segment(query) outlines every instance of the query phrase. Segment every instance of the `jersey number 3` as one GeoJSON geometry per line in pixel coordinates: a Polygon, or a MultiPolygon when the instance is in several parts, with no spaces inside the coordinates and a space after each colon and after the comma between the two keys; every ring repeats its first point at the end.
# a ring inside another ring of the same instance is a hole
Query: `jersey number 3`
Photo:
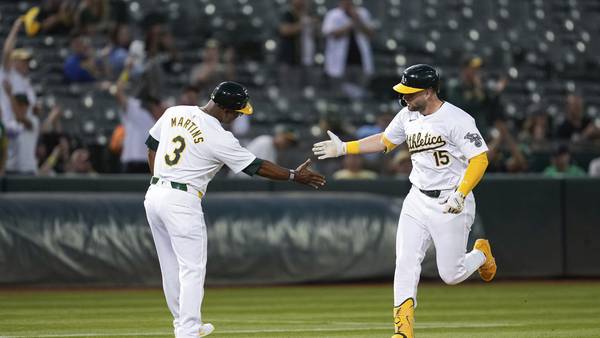
{"type": "Polygon", "coordinates": [[[180,136],[176,136],[176,137],[172,139],[172,142],[178,144],[178,146],[174,149],[172,154],[166,154],[165,157],[165,161],[167,165],[172,166],[176,164],[180,161],[181,157],[181,153],[184,151],[186,146],[184,137],[180,136]]]}
{"type": "Polygon", "coordinates": [[[434,151],[433,154],[436,164],[437,167],[445,166],[449,164],[450,162],[450,157],[447,151],[441,150],[439,151],[434,151]]]}

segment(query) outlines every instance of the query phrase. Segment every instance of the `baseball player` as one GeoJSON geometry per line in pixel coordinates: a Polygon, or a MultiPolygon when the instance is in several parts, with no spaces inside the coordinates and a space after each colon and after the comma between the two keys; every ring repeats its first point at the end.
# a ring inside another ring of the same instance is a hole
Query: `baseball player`
{"type": "Polygon", "coordinates": [[[215,328],[209,323],[202,324],[200,313],[206,268],[207,250],[207,236],[201,201],[206,192],[207,185],[224,164],[237,173],[242,171],[249,175],[258,175],[274,180],[288,180],[318,188],[325,184],[324,177],[309,170],[310,159],[294,170],[281,167],[271,162],[258,158],[241,146],[233,134],[223,129],[220,123],[230,123],[242,114],[250,115],[253,111],[246,88],[236,82],[223,82],[215,88],[208,103],[204,106],[175,106],[168,109],[150,130],[147,140],[149,166],[152,172],[151,184],[146,194],[144,204],[160,263],[164,291],[168,306],[174,318],[173,324],[176,338],[202,337],[211,333],[215,328]]]}
{"type": "Polygon", "coordinates": [[[422,260],[431,242],[435,245],[438,270],[441,277],[448,285],[462,282],[477,270],[484,281],[490,281],[495,277],[496,266],[488,240],[478,239],[472,251],[465,254],[468,235],[475,216],[475,201],[471,191],[483,176],[488,163],[486,153],[488,149],[477,128],[474,119],[461,109],[438,98],[439,78],[437,71],[429,65],[419,64],[407,68],[403,73],[400,83],[392,88],[399,93],[403,108],[386,128],[384,132],[355,141],[343,142],[334,134],[328,131],[331,140],[315,143],[312,151],[321,159],[336,157],[348,154],[358,154],[384,151],[389,152],[401,143],[406,142],[411,156],[413,167],[409,178],[413,186],[404,201],[399,221],[396,242],[396,264],[394,282],[394,338],[414,338],[414,310],[422,260]]]}

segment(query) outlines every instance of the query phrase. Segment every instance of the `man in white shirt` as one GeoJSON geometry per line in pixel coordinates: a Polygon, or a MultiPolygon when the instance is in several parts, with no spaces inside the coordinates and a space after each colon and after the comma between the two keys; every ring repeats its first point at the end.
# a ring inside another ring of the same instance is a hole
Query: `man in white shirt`
{"type": "MultiPolygon", "coordinates": [[[[32,175],[36,175],[38,170],[36,155],[36,147],[39,136],[40,126],[39,118],[34,114],[28,112],[30,105],[26,94],[22,93],[13,95],[10,91],[10,86],[6,86],[4,90],[8,91],[7,95],[11,98],[11,109],[14,115],[15,120],[19,127],[20,131],[11,138],[8,145],[8,157],[6,165],[6,174],[32,175]]],[[[9,84],[6,81],[5,85],[9,84]]]]}
{"type": "Polygon", "coordinates": [[[346,95],[355,98],[362,98],[365,94],[365,87],[374,70],[372,51],[370,41],[374,34],[373,25],[370,14],[365,7],[356,7],[351,0],[340,0],[338,6],[327,13],[323,21],[322,32],[326,36],[325,59],[325,71],[334,81],[334,85],[339,85],[346,95]]]}
{"type": "MultiPolygon", "coordinates": [[[[122,76],[117,83],[116,99],[120,107],[120,114],[121,122],[124,128],[124,133],[123,146],[121,156],[122,171],[125,173],[148,173],[149,169],[147,163],[147,149],[144,143],[148,135],[148,131],[161,116],[165,108],[160,99],[152,96],[146,96],[142,98],[137,98],[129,96],[125,94],[125,86],[127,82],[127,76],[122,76]]],[[[126,72],[130,72],[131,64],[128,64],[126,72]]]]}
{"type": "Polygon", "coordinates": [[[168,109],[150,130],[146,143],[148,147],[148,162],[153,176],[144,203],[159,259],[163,280],[163,287],[168,306],[174,318],[173,322],[176,338],[202,337],[211,333],[215,328],[209,323],[202,324],[200,308],[204,292],[207,252],[207,235],[201,200],[206,193],[208,184],[224,164],[236,173],[243,172],[251,176],[257,175],[274,180],[284,181],[288,180],[318,188],[325,184],[325,177],[309,170],[310,159],[295,170],[284,168],[266,160],[260,159],[243,147],[231,132],[226,131],[221,124],[229,124],[241,115],[251,115],[253,111],[246,88],[237,83],[229,81],[219,84],[214,90],[208,103],[204,106],[175,106],[168,109]]]}
{"type": "Polygon", "coordinates": [[[15,21],[4,43],[2,53],[2,60],[0,68],[0,109],[2,113],[2,120],[8,140],[8,148],[7,171],[34,174],[37,169],[34,152],[30,156],[28,148],[32,142],[37,142],[38,133],[35,122],[38,121],[33,108],[36,102],[37,98],[29,77],[29,63],[32,55],[27,49],[15,49],[18,34],[24,20],[19,16],[15,21]],[[18,121],[13,108],[13,94],[26,95],[26,100],[20,98],[18,103],[27,105],[25,114],[21,114],[21,119],[31,120],[33,129],[24,127],[23,123],[18,121]],[[13,158],[20,153],[25,157],[13,158]],[[20,143],[24,143],[23,147],[17,148],[20,143]],[[20,138],[21,131],[26,133],[20,138]]]}

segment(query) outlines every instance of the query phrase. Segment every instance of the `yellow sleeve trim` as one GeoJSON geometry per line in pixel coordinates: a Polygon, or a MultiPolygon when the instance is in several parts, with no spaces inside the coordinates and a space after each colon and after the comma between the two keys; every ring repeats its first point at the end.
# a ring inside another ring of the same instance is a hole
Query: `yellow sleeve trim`
{"type": "Polygon", "coordinates": [[[346,142],[346,153],[349,154],[359,154],[360,152],[360,150],[359,141],[349,141],[351,142],[346,142]]]}
{"type": "Polygon", "coordinates": [[[459,185],[458,190],[460,192],[466,196],[479,182],[483,176],[488,165],[487,153],[484,152],[470,159],[463,179],[459,185]]]}
{"type": "Polygon", "coordinates": [[[387,153],[391,151],[395,148],[397,147],[397,145],[393,143],[387,138],[386,139],[385,135],[382,135],[381,140],[381,141],[385,146],[386,147],[385,152],[387,153]]]}

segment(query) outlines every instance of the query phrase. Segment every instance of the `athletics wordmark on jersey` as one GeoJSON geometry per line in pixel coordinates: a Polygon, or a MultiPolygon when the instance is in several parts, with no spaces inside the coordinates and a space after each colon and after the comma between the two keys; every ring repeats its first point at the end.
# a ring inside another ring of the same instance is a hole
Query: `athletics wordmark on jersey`
{"type": "Polygon", "coordinates": [[[204,141],[204,139],[201,135],[202,135],[202,131],[198,127],[191,119],[177,116],[172,116],[170,126],[173,127],[182,127],[189,131],[196,144],[204,141]]]}
{"type": "Polygon", "coordinates": [[[407,138],[407,145],[410,153],[415,153],[438,148],[445,146],[447,142],[443,139],[441,135],[433,135],[428,132],[423,134],[422,131],[414,134],[409,134],[407,138]]]}

